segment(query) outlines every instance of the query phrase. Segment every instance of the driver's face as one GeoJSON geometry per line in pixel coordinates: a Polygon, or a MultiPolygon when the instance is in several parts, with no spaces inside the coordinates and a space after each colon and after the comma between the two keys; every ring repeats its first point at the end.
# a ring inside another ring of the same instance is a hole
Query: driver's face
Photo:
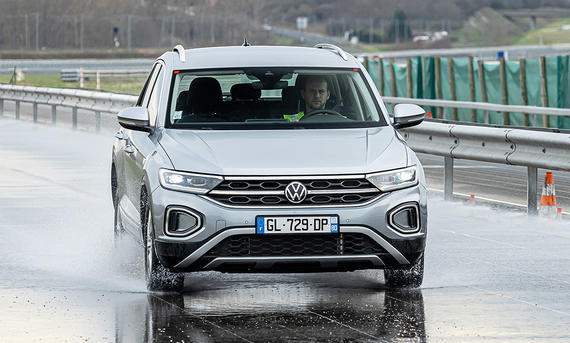
{"type": "Polygon", "coordinates": [[[326,81],[320,78],[311,78],[306,81],[305,89],[300,92],[301,96],[305,102],[306,106],[306,113],[319,109],[324,109],[327,101],[330,97],[330,92],[327,88],[327,84],[326,81]]]}

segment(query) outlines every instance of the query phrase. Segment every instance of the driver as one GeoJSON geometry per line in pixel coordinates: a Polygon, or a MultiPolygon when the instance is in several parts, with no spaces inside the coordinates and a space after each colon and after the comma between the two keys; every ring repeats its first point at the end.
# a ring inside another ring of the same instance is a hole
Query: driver
{"type": "Polygon", "coordinates": [[[327,78],[323,76],[308,76],[301,85],[300,94],[305,103],[305,109],[296,114],[282,116],[289,121],[297,121],[302,118],[305,114],[316,110],[325,109],[325,106],[330,97],[330,90],[329,90],[327,78]]]}

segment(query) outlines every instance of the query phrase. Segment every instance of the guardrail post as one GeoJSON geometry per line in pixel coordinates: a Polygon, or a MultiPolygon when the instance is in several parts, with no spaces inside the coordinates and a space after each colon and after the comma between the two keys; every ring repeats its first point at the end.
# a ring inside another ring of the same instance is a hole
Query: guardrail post
{"type": "Polygon", "coordinates": [[[33,103],[33,122],[37,122],[38,118],[38,105],[37,103],[33,103]]]}
{"type": "Polygon", "coordinates": [[[16,101],[15,104],[15,118],[18,119],[20,118],[20,101],[16,101]]]}
{"type": "Polygon", "coordinates": [[[448,201],[453,199],[453,171],[454,161],[452,157],[445,156],[444,159],[444,200],[448,200],[448,201]]]}
{"type": "Polygon", "coordinates": [[[77,107],[73,107],[72,112],[72,118],[73,128],[76,129],[77,127],[77,107]]]}
{"type": "Polygon", "coordinates": [[[529,166],[527,168],[527,211],[528,215],[533,215],[533,216],[538,214],[537,203],[537,168],[529,166]]]}
{"type": "Polygon", "coordinates": [[[52,114],[51,118],[52,120],[52,124],[55,124],[56,123],[57,113],[57,107],[56,105],[52,105],[51,108],[52,114]]]}
{"type": "Polygon", "coordinates": [[[3,116],[4,114],[4,99],[0,99],[0,116],[3,116]]]}
{"type": "Polygon", "coordinates": [[[101,124],[101,113],[100,111],[96,111],[95,114],[96,128],[96,132],[100,132],[101,124]]]}

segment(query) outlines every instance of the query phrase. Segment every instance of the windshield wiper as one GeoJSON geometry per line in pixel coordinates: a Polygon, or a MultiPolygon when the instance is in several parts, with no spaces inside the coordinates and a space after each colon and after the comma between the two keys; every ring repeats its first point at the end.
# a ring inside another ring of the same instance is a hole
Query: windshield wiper
{"type": "Polygon", "coordinates": [[[279,123],[289,123],[289,120],[282,118],[277,119],[275,118],[266,118],[260,119],[255,118],[251,119],[247,119],[246,118],[245,123],[260,123],[264,124],[279,123]]]}

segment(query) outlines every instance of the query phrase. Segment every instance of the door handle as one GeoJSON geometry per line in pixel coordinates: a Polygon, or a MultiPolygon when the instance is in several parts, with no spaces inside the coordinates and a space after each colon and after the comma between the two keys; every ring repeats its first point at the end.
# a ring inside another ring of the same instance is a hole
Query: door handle
{"type": "Polygon", "coordinates": [[[135,152],[135,150],[133,146],[129,143],[125,146],[124,151],[127,153],[131,154],[135,152]]]}
{"type": "Polygon", "coordinates": [[[120,140],[122,140],[126,139],[126,138],[125,134],[121,131],[118,131],[115,135],[116,138],[120,140]]]}

